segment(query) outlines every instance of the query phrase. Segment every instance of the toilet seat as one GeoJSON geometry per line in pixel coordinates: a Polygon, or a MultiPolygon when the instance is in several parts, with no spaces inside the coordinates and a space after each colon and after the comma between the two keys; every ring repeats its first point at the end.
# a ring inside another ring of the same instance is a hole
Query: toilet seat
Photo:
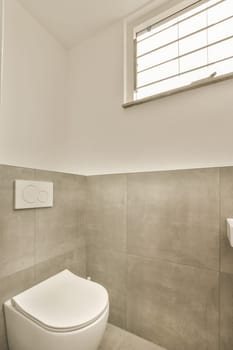
{"type": "Polygon", "coordinates": [[[11,303],[14,308],[32,321],[49,331],[54,332],[71,332],[89,326],[101,317],[109,307],[108,294],[105,288],[98,284],[78,277],[66,269],[58,274],[16,296],[11,299],[11,303]]]}

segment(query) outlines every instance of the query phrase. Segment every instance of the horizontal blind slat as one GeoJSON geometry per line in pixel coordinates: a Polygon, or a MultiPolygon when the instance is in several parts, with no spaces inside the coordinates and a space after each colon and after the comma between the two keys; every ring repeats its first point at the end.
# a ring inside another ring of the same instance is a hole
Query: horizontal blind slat
{"type": "Polygon", "coordinates": [[[230,56],[207,64],[193,68],[193,69],[182,72],[181,73],[172,75],[165,78],[154,81],[150,83],[139,86],[137,86],[137,90],[141,89],[148,86],[156,84],[160,82],[162,82],[169,79],[181,76],[190,72],[193,72],[202,68],[209,67],[215,64],[229,60],[233,58],[233,56],[230,56]]]}
{"type": "Polygon", "coordinates": [[[197,49],[193,50],[181,55],[179,55],[171,59],[164,61],[163,61],[160,63],[149,67],[142,70],[138,70],[137,72],[138,74],[160,66],[162,65],[178,59],[181,58],[185,57],[189,55],[204,49],[206,48],[207,49],[222,42],[226,41],[233,38],[233,35],[230,36],[212,43],[208,45],[203,46],[197,49]]]}
{"type": "Polygon", "coordinates": [[[221,23],[223,23],[233,18],[233,15],[231,15],[215,23],[200,29],[187,35],[181,37],[176,40],[171,41],[166,43],[167,44],[162,45],[157,48],[150,50],[140,55],[137,55],[136,58],[140,58],[145,56],[149,54],[159,50],[167,46],[172,44],[177,43],[182,40],[188,38],[193,35],[201,32],[204,31],[208,30],[208,29],[213,27],[221,23]]]}
{"type": "MultiPolygon", "coordinates": [[[[202,10],[196,13],[194,14],[196,15],[192,15],[169,26],[159,31],[148,36],[147,37],[140,40],[137,40],[137,43],[140,43],[162,32],[185,21],[199,14],[207,11],[207,10],[212,8],[224,2],[226,0],[220,0],[219,2],[210,6],[209,7],[202,10]]],[[[181,10],[171,16],[172,17],[177,14],[184,11],[185,10],[181,10]]],[[[151,26],[153,29],[153,26],[157,26],[160,22],[156,22],[158,23],[151,26]]],[[[163,19],[161,22],[163,22],[167,19],[163,19]]],[[[141,33],[142,32],[138,32],[137,35],[141,33]]],[[[194,5],[192,5],[188,7],[192,7],[194,5]]]]}

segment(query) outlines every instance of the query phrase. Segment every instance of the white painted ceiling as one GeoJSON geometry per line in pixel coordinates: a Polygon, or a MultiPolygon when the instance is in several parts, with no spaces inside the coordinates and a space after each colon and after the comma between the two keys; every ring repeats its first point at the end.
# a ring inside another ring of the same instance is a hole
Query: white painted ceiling
{"type": "Polygon", "coordinates": [[[137,9],[152,1],[146,0],[19,0],[26,9],[50,32],[67,47],[71,47],[101,29],[137,10],[137,9]]]}

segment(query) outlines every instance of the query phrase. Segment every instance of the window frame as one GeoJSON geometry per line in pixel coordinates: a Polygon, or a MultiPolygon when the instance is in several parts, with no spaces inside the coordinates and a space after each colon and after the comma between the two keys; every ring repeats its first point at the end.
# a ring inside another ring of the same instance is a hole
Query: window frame
{"type": "Polygon", "coordinates": [[[213,84],[233,78],[233,72],[224,75],[198,80],[190,85],[177,88],[140,99],[134,99],[134,93],[136,86],[136,61],[135,57],[136,43],[136,33],[143,29],[160,21],[190,6],[197,6],[209,1],[207,0],[172,0],[168,1],[160,0],[156,0],[125,19],[124,24],[124,97],[123,106],[124,108],[169,96],[186,91],[213,84]]]}

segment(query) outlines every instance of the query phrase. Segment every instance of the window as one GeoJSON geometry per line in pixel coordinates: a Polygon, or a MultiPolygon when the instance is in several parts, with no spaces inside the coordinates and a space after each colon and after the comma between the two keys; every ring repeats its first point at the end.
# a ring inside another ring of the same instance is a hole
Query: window
{"type": "Polygon", "coordinates": [[[164,93],[182,91],[186,88],[217,81],[221,78],[228,77],[229,73],[233,73],[233,0],[214,0],[189,2],[189,4],[178,9],[175,7],[171,13],[167,13],[161,18],[157,19],[153,19],[133,27],[131,33],[134,39],[133,57],[134,71],[131,75],[133,79],[133,93],[130,98],[135,101],[152,96],[164,95],[164,93]]]}

